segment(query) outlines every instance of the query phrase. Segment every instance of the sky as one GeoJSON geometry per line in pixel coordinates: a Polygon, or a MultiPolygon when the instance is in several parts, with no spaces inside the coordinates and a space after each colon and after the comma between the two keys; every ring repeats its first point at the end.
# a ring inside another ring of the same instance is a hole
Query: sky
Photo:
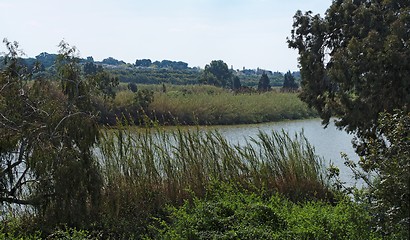
{"type": "MultiPolygon", "coordinates": [[[[331,4],[332,0],[103,0],[0,0],[0,38],[18,42],[26,57],[34,57],[42,52],[57,53],[59,43],[63,40],[80,51],[80,56],[84,58],[91,56],[97,61],[110,57],[134,64],[136,59],[141,59],[182,61],[188,63],[190,67],[202,67],[214,60],[222,60],[235,69],[254,69],[259,68],[282,72],[298,70],[297,50],[287,48],[286,38],[292,29],[293,16],[297,10],[306,11],[310,10],[323,16],[326,10],[331,4]]],[[[0,44],[0,52],[6,52],[5,44],[0,44]]]]}

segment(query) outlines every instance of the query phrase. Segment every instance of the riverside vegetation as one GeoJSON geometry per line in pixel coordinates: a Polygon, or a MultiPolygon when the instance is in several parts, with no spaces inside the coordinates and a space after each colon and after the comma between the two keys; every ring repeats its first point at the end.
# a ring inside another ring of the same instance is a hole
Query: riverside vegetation
{"type": "MultiPolygon", "coordinates": [[[[309,118],[317,116],[315,111],[308,108],[306,104],[300,101],[295,93],[285,93],[279,92],[279,89],[263,93],[241,94],[236,94],[231,91],[214,86],[204,85],[140,85],[138,90],[153,94],[144,108],[144,114],[162,124],[169,125],[181,124],[186,125],[217,125],[255,123],[274,121],[309,118]]],[[[132,91],[123,89],[119,91],[111,103],[108,103],[106,108],[113,109],[100,117],[114,125],[119,114],[124,113],[131,115],[138,110],[139,105],[135,95],[132,91]]],[[[138,116],[133,116],[134,121],[138,124],[138,116]]]]}
{"type": "Polygon", "coordinates": [[[180,130],[165,132],[159,128],[136,130],[127,126],[120,126],[116,129],[108,129],[103,133],[96,155],[102,179],[100,197],[98,207],[98,216],[85,220],[79,212],[71,222],[58,222],[39,212],[33,216],[34,209],[23,211],[14,216],[10,215],[3,219],[3,236],[10,238],[37,238],[46,236],[57,239],[65,237],[76,239],[102,238],[107,239],[149,238],[160,239],[210,239],[214,238],[241,239],[281,239],[289,237],[304,240],[306,236],[325,238],[351,239],[360,236],[377,236],[371,229],[371,218],[365,207],[335,192],[321,158],[315,155],[314,150],[302,135],[289,136],[285,132],[268,134],[260,133],[258,137],[242,147],[230,145],[218,132],[188,131],[180,130]]]}
{"type": "MultiPolygon", "coordinates": [[[[90,76],[82,76],[74,57],[75,49],[62,41],[59,63],[59,83],[42,79],[27,81],[25,70],[18,66],[16,44],[6,42],[10,52],[7,68],[2,71],[2,104],[1,175],[2,222],[0,236],[9,239],[61,239],[141,239],[239,239],[327,238],[350,239],[364,236],[370,239],[381,239],[382,235],[374,230],[375,225],[369,203],[359,200],[366,195],[355,193],[357,200],[353,201],[342,189],[337,180],[337,168],[330,171],[301,133],[292,137],[284,132],[261,133],[244,146],[231,145],[217,131],[185,130],[165,131],[152,120],[144,120],[151,128],[134,126],[135,118],[121,117],[115,128],[98,126],[99,117],[94,112],[100,101],[138,102],[137,114],[154,112],[150,105],[156,102],[149,96],[159,99],[166,98],[181,102],[189,98],[193,103],[183,102],[188,106],[193,105],[200,107],[204,97],[214,97],[234,108],[227,99],[247,99],[254,105],[255,95],[236,95],[216,87],[206,86],[169,86],[167,91],[156,91],[148,87],[163,89],[164,86],[141,86],[140,93],[133,93],[133,98],[121,97],[121,94],[131,94],[128,90],[120,91],[115,98],[109,96],[104,81],[116,81],[103,73],[90,76]],[[199,104],[193,98],[197,95],[199,104]]],[[[285,98],[293,99],[288,103],[307,109],[290,93],[270,92],[256,95],[261,103],[268,105],[268,98],[278,98],[274,105],[279,108],[285,98]]],[[[180,115],[189,114],[193,107],[180,115]]]]}
{"type": "MultiPolygon", "coordinates": [[[[212,86],[181,86],[163,85],[149,86],[119,85],[119,79],[102,69],[89,65],[87,71],[80,65],[76,49],[61,41],[55,65],[55,74],[45,77],[22,67],[17,43],[4,42],[8,48],[0,74],[0,206],[1,215],[0,237],[6,239],[307,239],[409,239],[410,132],[409,91],[409,44],[408,25],[410,1],[333,1],[325,18],[298,11],[295,15],[292,36],[288,41],[289,47],[299,49],[302,80],[300,98],[315,109],[326,124],[332,116],[339,117],[338,126],[358,135],[354,145],[360,157],[358,164],[346,158],[346,165],[367,184],[361,189],[345,186],[338,178],[338,168],[326,166],[301,133],[291,136],[284,132],[261,133],[243,146],[232,145],[216,131],[188,130],[177,128],[173,131],[164,131],[159,123],[210,124],[248,121],[254,122],[311,115],[291,93],[266,92],[247,95],[254,90],[243,87],[222,61],[213,61],[205,67],[199,82],[212,86]],[[236,115],[234,109],[238,110],[232,99],[244,106],[244,115],[236,115]],[[261,108],[268,112],[274,109],[280,113],[271,115],[256,111],[252,108],[261,108]],[[185,104],[186,108],[173,109],[168,103],[185,104]],[[330,55],[330,62],[324,63],[325,53],[330,55]],[[213,102],[214,98],[230,107],[213,102]],[[290,106],[280,109],[286,100],[290,106]]],[[[258,90],[271,89],[265,77],[259,81],[258,90]]]]}

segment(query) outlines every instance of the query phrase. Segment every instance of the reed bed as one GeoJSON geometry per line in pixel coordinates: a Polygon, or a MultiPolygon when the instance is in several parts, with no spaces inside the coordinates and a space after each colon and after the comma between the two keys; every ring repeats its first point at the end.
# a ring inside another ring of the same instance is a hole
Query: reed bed
{"type": "Polygon", "coordinates": [[[234,94],[230,92],[225,92],[212,94],[201,92],[194,94],[181,94],[181,92],[155,93],[154,102],[150,105],[149,109],[152,116],[161,122],[170,123],[176,119],[181,124],[206,124],[210,125],[219,124],[233,124],[256,123],[285,120],[286,119],[301,119],[316,116],[315,112],[307,107],[307,105],[298,99],[297,94],[293,93],[283,93],[272,91],[267,93],[239,94],[234,94]]]}
{"type": "Polygon", "coordinates": [[[215,182],[223,182],[270,194],[276,192],[284,195],[295,202],[316,199],[327,199],[331,198],[329,187],[324,169],[323,160],[314,153],[314,149],[308,142],[302,133],[291,137],[285,132],[259,133],[258,137],[249,140],[244,146],[232,145],[218,131],[190,130],[176,129],[172,131],[164,131],[159,128],[153,129],[152,128],[121,127],[104,131],[97,153],[104,179],[103,201],[106,214],[114,219],[126,219],[131,222],[144,221],[155,213],[159,214],[167,203],[176,206],[194,197],[202,197],[206,195],[207,186],[215,182]]]}
{"type": "MultiPolygon", "coordinates": [[[[214,125],[245,124],[308,118],[313,117],[317,117],[317,113],[300,100],[296,93],[284,93],[276,89],[269,92],[261,93],[256,92],[243,94],[237,94],[231,91],[213,86],[205,85],[139,85],[139,89],[146,89],[154,92],[154,100],[149,105],[148,109],[144,109],[148,117],[166,125],[214,125]]],[[[119,109],[124,109],[131,113],[136,110],[131,107],[135,99],[135,94],[128,90],[124,90],[118,92],[114,102],[114,106],[119,109]]]]}

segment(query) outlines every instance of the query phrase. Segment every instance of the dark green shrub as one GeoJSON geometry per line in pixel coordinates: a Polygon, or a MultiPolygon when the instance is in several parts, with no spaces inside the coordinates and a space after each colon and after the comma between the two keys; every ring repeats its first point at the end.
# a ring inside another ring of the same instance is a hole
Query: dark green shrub
{"type": "Polygon", "coordinates": [[[349,200],[342,200],[336,206],[323,202],[310,202],[295,204],[278,195],[266,199],[254,193],[248,192],[232,185],[218,185],[208,188],[208,196],[201,200],[196,198],[191,202],[186,202],[181,208],[171,208],[171,220],[167,223],[162,221],[162,228],[158,228],[158,238],[163,239],[381,239],[371,231],[371,225],[370,217],[366,210],[359,205],[349,200]]]}

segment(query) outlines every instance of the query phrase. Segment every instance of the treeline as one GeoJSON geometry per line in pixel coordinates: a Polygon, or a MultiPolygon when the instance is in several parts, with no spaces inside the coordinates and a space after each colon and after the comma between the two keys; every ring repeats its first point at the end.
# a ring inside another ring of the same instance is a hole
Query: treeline
{"type": "Polygon", "coordinates": [[[159,84],[163,83],[172,84],[184,85],[189,84],[198,84],[198,80],[200,75],[200,70],[196,69],[188,69],[180,70],[176,69],[158,68],[141,68],[129,67],[127,68],[113,68],[108,70],[111,74],[119,78],[121,82],[133,83],[142,84],[159,84]]]}
{"type": "MultiPolygon", "coordinates": [[[[118,77],[119,81],[142,84],[163,84],[161,83],[184,85],[199,84],[204,70],[198,67],[189,67],[187,63],[180,61],[163,60],[161,61],[153,61],[150,59],[137,59],[134,64],[129,63],[109,57],[100,61],[95,61],[92,56],[84,58],[78,58],[79,64],[84,65],[91,63],[102,67],[113,76],[118,77]]],[[[269,79],[269,83],[271,87],[282,87],[285,81],[285,74],[280,72],[275,72],[258,68],[256,69],[228,69],[227,64],[225,68],[238,78],[242,86],[257,88],[261,77],[265,73],[269,79]]],[[[32,58],[19,58],[20,64],[25,66],[29,71],[33,72],[33,76],[44,77],[51,77],[56,74],[55,64],[58,54],[52,54],[44,52],[32,58]]],[[[297,84],[301,81],[300,72],[296,71],[291,73],[297,84]]],[[[0,56],[0,68],[3,66],[4,58],[0,56]]]]}
{"type": "Polygon", "coordinates": [[[187,63],[180,61],[172,61],[168,60],[156,61],[153,62],[149,59],[137,59],[135,63],[135,66],[138,67],[144,67],[159,68],[163,68],[179,70],[183,70],[188,69],[188,63],[187,63]]]}

